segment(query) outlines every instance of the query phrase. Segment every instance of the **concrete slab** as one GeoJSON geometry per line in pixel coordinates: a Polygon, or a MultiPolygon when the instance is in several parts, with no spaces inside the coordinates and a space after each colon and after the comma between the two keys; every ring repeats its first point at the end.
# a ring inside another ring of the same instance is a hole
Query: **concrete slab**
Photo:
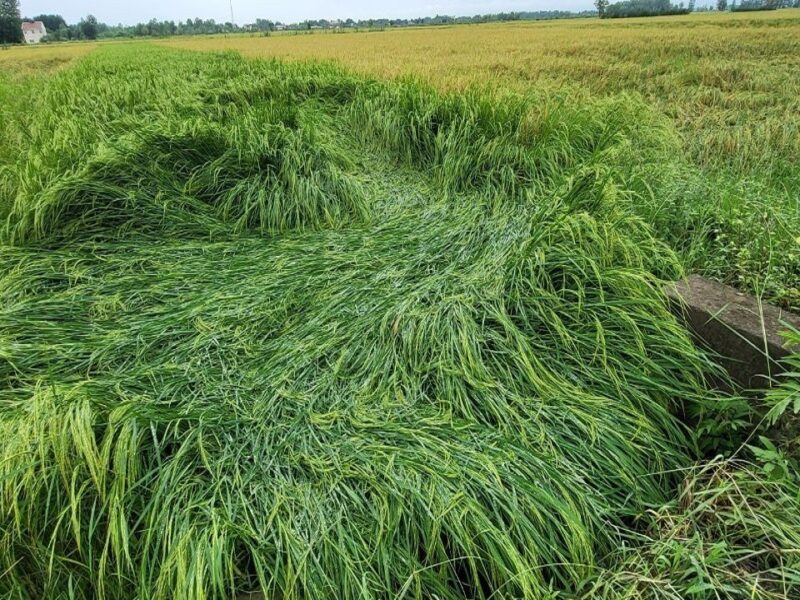
{"type": "Polygon", "coordinates": [[[677,313],[683,316],[689,328],[703,345],[721,357],[721,362],[734,380],[746,388],[761,389],[770,386],[770,377],[781,371],[777,361],[788,355],[790,351],[800,351],[800,347],[791,350],[784,346],[784,341],[780,333],[786,330],[788,325],[800,329],[800,316],[768,304],[761,303],[754,296],[740,292],[734,288],[697,276],[690,277],[667,287],[667,295],[672,301],[677,313]]]}

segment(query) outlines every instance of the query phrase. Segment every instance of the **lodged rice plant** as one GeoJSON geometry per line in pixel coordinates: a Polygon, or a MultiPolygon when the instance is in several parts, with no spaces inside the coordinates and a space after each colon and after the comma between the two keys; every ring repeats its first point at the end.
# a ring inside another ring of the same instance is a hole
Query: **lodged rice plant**
{"type": "MultiPolygon", "coordinates": [[[[218,230],[274,232],[307,227],[331,226],[366,217],[365,199],[357,181],[346,172],[349,158],[320,136],[313,122],[299,123],[297,112],[285,101],[281,104],[268,100],[247,108],[230,110],[216,98],[181,118],[149,116],[146,123],[123,118],[119,131],[92,133],[79,129],[77,139],[87,147],[68,163],[49,146],[34,146],[25,163],[54,161],[55,168],[50,172],[39,169],[12,172],[8,202],[7,236],[10,241],[40,241],[126,230],[137,233],[209,235],[218,230]]],[[[64,98],[54,93],[51,102],[64,103],[64,98]]]]}
{"type": "MultiPolygon", "coordinates": [[[[667,119],[679,137],[673,147],[647,166],[646,183],[631,209],[654,227],[655,233],[677,251],[685,268],[758,295],[789,310],[800,312],[800,210],[800,76],[800,9],[743,14],[698,12],[690,15],[640,20],[565,19],[431,28],[390,27],[378,33],[345,35],[301,35],[177,36],[157,43],[196,50],[233,49],[249,57],[279,57],[289,60],[330,59],[362,72],[388,78],[414,75],[443,90],[466,90],[474,86],[528,94],[539,111],[544,89],[569,98],[573,108],[582,103],[582,110],[564,112],[564,107],[555,107],[552,133],[558,133],[558,125],[598,106],[597,97],[606,97],[610,103],[621,94],[635,94],[667,119]]],[[[442,114],[420,112],[411,120],[390,121],[377,115],[376,124],[411,144],[411,139],[399,133],[404,124],[415,128],[413,120],[439,118],[442,114]]],[[[490,145],[458,166],[500,154],[514,166],[517,160],[512,146],[501,150],[490,145]]],[[[633,123],[629,104],[617,113],[601,110],[605,119],[619,115],[629,128],[633,123]]],[[[570,146],[547,142],[546,147],[558,153],[570,146]]],[[[583,127],[568,128],[578,138],[583,127]]],[[[28,49],[31,57],[42,49],[28,49]]],[[[409,98],[408,110],[416,110],[409,98]]],[[[507,165],[505,177],[512,176],[507,165]]]]}
{"type": "Polygon", "coordinates": [[[705,380],[713,368],[667,310],[656,273],[677,275],[677,260],[629,210],[632,156],[645,157],[660,128],[640,123],[642,106],[630,98],[581,109],[562,97],[538,106],[516,101],[496,107],[482,97],[441,96],[414,82],[383,83],[354,77],[331,67],[248,62],[231,54],[201,55],[141,47],[105,49],[55,77],[32,106],[34,127],[2,167],[0,274],[0,524],[0,593],[11,598],[231,598],[251,590],[272,598],[533,598],[578,594],[638,515],[669,502],[678,470],[692,461],[695,446],[680,417],[697,409],[712,410],[716,401],[705,380]]]}

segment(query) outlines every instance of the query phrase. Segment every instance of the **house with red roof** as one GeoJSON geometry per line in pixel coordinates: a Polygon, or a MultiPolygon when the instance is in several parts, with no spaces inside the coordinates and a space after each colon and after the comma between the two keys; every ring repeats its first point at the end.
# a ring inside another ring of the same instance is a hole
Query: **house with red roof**
{"type": "Polygon", "coordinates": [[[40,21],[36,21],[32,22],[22,22],[22,29],[24,37],[26,43],[31,44],[39,43],[47,34],[45,25],[40,21]]]}

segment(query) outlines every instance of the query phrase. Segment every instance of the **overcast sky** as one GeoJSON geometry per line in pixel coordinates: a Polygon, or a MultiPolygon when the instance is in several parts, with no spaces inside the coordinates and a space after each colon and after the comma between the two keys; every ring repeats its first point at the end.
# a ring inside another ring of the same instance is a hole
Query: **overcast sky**
{"type": "MultiPolygon", "coordinates": [[[[311,19],[390,17],[405,18],[428,16],[439,14],[457,16],[513,11],[540,10],[584,10],[592,7],[592,0],[409,0],[386,2],[366,0],[343,0],[337,1],[309,0],[276,1],[270,0],[232,0],[235,20],[239,24],[253,22],[257,17],[275,21],[294,22],[311,19]]],[[[101,22],[132,24],[153,19],[176,21],[200,17],[224,22],[230,20],[230,0],[21,0],[22,15],[30,17],[40,14],[61,14],[71,24],[87,14],[94,14],[101,22]]]]}

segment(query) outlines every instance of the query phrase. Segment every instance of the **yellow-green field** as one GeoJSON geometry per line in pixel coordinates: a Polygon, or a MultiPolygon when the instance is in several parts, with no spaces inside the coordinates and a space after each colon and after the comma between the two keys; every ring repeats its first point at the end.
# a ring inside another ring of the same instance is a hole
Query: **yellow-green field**
{"type": "MultiPolygon", "coordinates": [[[[687,268],[757,291],[793,307],[800,306],[800,245],[795,231],[800,221],[800,9],[754,13],[697,14],[674,17],[612,20],[585,19],[336,33],[324,32],[304,33],[284,32],[267,37],[254,35],[179,37],[154,41],[165,46],[198,51],[236,51],[249,58],[333,61],[353,71],[381,78],[415,77],[446,91],[478,86],[498,93],[559,94],[588,99],[633,94],[668,121],[680,138],[681,154],[700,171],[696,176],[672,172],[666,165],[659,177],[676,182],[662,212],[650,215],[670,243],[683,254],[687,268]],[[710,237],[697,235],[698,226],[713,232],[710,237]]],[[[0,53],[0,82],[22,78],[32,86],[32,75],[54,71],[104,45],[144,45],[144,40],[13,48],[0,53]]],[[[21,102],[9,86],[0,86],[0,97],[8,103],[21,102]]]]}
{"type": "Polygon", "coordinates": [[[0,49],[0,75],[8,75],[18,77],[23,77],[55,70],[71,63],[77,59],[85,56],[98,47],[99,43],[86,42],[84,43],[68,43],[33,46],[18,46],[0,49]]]}
{"type": "MultiPolygon", "coordinates": [[[[793,168],[800,153],[800,9],[755,13],[700,14],[661,18],[610,20],[585,19],[431,28],[416,28],[342,34],[324,33],[263,36],[199,36],[159,40],[167,46],[198,50],[235,50],[248,57],[299,60],[318,59],[336,61],[356,71],[382,77],[418,76],[443,89],[459,89],[475,85],[523,92],[535,86],[577,86],[595,94],[638,92],[673,119],[686,139],[687,150],[700,165],[727,166],[755,173],[793,168]]],[[[15,48],[0,52],[0,71],[27,72],[58,67],[97,48],[97,43],[15,48]]]]}
{"type": "Polygon", "coordinates": [[[794,307],[800,306],[800,242],[797,237],[800,220],[800,10],[790,9],[758,13],[697,14],[674,17],[612,20],[585,19],[435,28],[418,28],[357,33],[175,38],[160,42],[171,47],[199,50],[235,50],[248,57],[291,60],[328,59],[356,71],[383,78],[414,76],[448,91],[478,86],[501,92],[533,93],[543,90],[592,97],[630,94],[643,97],[648,105],[668,119],[681,139],[684,156],[701,171],[689,184],[687,173],[674,173],[665,167],[661,178],[674,181],[672,198],[664,198],[665,211],[647,216],[668,232],[667,240],[683,253],[687,267],[755,291],[794,307]],[[709,235],[697,235],[697,227],[709,230],[709,235]]]}
{"type": "Polygon", "coordinates": [[[274,57],[297,60],[314,59],[334,60],[358,71],[384,77],[417,75],[442,88],[462,88],[473,84],[523,91],[537,85],[579,85],[595,93],[639,92],[676,121],[689,138],[689,149],[700,163],[725,161],[735,167],[771,168],[776,158],[799,155],[800,143],[800,10],[784,10],[752,14],[736,13],[603,21],[592,19],[391,30],[376,32],[333,34],[173,38],[163,43],[170,46],[201,50],[236,50],[250,57],[274,57]]]}

